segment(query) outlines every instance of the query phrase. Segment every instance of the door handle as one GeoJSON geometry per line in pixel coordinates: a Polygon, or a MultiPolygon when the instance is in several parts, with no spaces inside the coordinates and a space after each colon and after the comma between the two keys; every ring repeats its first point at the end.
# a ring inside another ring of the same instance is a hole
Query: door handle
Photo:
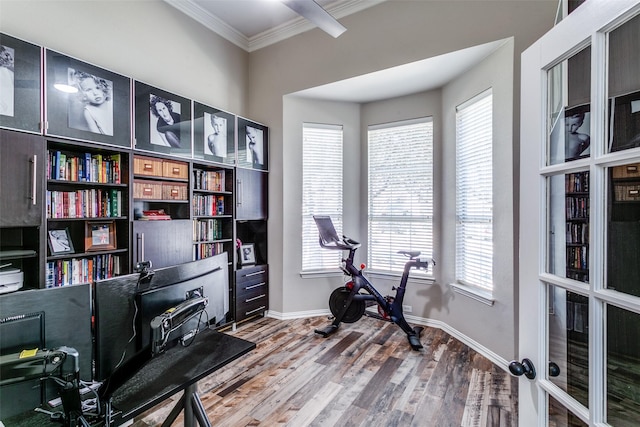
{"type": "Polygon", "coordinates": [[[535,379],[536,375],[535,368],[532,361],[527,358],[524,358],[521,363],[516,360],[509,362],[509,371],[515,376],[520,376],[524,374],[527,378],[531,380],[535,379]]]}
{"type": "MultiPolygon", "coordinates": [[[[513,360],[509,365],[509,369],[512,374],[516,376],[520,376],[524,374],[526,377],[533,380],[536,375],[535,368],[533,364],[529,359],[525,358],[520,362],[513,360]]],[[[560,375],[560,368],[557,364],[553,362],[549,362],[549,377],[556,377],[560,375]]]]}

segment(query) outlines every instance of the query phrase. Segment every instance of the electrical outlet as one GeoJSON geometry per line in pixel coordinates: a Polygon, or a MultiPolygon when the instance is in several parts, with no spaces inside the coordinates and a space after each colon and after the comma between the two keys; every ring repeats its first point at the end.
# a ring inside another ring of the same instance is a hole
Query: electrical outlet
{"type": "Polygon", "coordinates": [[[403,312],[406,313],[412,313],[412,306],[407,305],[403,305],[403,312]]]}

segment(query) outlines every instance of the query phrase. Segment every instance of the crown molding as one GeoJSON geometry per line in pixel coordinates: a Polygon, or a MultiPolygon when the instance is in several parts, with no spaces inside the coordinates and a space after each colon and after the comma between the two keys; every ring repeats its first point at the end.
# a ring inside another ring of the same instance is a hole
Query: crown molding
{"type": "Polygon", "coordinates": [[[180,11],[203,25],[220,36],[233,43],[244,50],[249,51],[249,39],[241,33],[214,15],[209,13],[198,5],[189,0],[162,0],[180,11]]]}
{"type": "MultiPolygon", "coordinates": [[[[220,19],[205,10],[190,0],[163,0],[167,3],[195,20],[222,37],[248,52],[252,52],[315,28],[315,26],[304,18],[300,17],[248,38],[220,19]]],[[[329,4],[325,8],[334,18],[339,19],[381,3],[387,0],[348,0],[329,4]]]]}

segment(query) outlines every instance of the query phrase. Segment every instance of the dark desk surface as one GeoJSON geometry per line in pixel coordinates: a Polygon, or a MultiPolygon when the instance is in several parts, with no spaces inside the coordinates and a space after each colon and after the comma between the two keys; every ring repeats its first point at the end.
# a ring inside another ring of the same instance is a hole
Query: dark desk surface
{"type": "MultiPolygon", "coordinates": [[[[166,352],[150,360],[130,379],[113,393],[112,404],[116,416],[112,419],[117,423],[122,423],[149,409],[245,354],[254,349],[256,345],[251,342],[222,333],[211,330],[205,330],[198,334],[192,344],[186,347],[178,345],[171,348],[166,352]]],[[[5,420],[5,427],[60,426],[59,423],[48,422],[48,415],[33,412],[21,417],[5,420]]]]}

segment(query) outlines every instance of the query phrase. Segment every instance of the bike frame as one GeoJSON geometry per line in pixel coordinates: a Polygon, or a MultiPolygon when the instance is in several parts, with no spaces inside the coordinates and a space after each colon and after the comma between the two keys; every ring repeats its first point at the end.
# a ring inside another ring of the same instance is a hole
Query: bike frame
{"type": "Polygon", "coordinates": [[[403,312],[403,302],[406,290],[409,274],[412,268],[428,267],[428,262],[417,259],[410,259],[405,265],[399,287],[395,288],[396,292],[394,300],[390,302],[381,294],[377,290],[369,280],[364,275],[361,270],[356,267],[353,262],[355,254],[357,248],[350,248],[348,257],[343,260],[344,264],[343,271],[352,278],[353,287],[350,291],[349,297],[342,311],[334,321],[340,323],[342,317],[350,305],[351,301],[364,300],[374,300],[383,310],[388,315],[392,322],[396,324],[409,335],[415,334],[414,329],[406,322],[403,312]],[[364,289],[369,294],[359,294],[360,289],[364,289]]]}

